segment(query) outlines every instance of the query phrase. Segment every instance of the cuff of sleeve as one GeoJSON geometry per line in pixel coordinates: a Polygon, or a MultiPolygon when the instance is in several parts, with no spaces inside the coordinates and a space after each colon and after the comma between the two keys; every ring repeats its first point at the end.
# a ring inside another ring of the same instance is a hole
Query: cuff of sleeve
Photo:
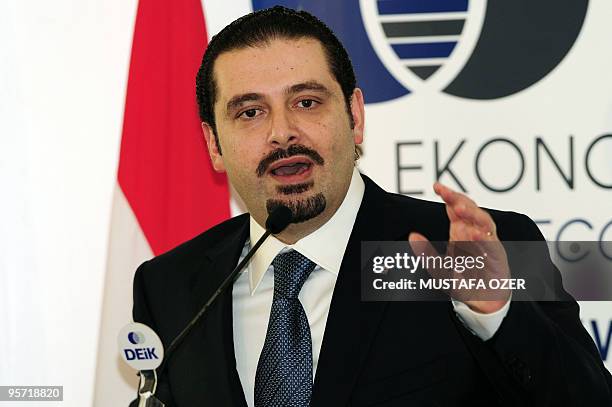
{"type": "Polygon", "coordinates": [[[511,297],[502,308],[495,312],[487,314],[476,312],[464,303],[456,300],[452,300],[453,307],[455,312],[464,325],[474,334],[484,341],[492,338],[499,328],[503,320],[509,311],[511,301],[511,297]]]}

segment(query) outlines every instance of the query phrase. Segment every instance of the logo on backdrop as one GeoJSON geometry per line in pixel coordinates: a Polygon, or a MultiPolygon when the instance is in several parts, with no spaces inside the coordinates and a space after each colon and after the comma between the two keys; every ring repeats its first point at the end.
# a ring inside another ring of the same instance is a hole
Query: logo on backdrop
{"type": "Polygon", "coordinates": [[[367,103],[388,101],[425,88],[432,89],[462,98],[488,100],[512,95],[533,85],[550,73],[565,57],[575,42],[583,24],[589,0],[562,2],[554,0],[524,0],[502,1],[470,0],[359,0],[338,0],[331,2],[327,0],[253,0],[253,9],[257,10],[279,4],[313,13],[331,27],[345,45],[354,64],[359,85],[364,91],[367,103]]]}
{"type": "Polygon", "coordinates": [[[611,318],[606,328],[605,322],[600,320],[595,319],[591,319],[588,324],[584,324],[591,332],[601,357],[604,362],[609,362],[610,353],[612,342],[612,320],[611,318]]]}

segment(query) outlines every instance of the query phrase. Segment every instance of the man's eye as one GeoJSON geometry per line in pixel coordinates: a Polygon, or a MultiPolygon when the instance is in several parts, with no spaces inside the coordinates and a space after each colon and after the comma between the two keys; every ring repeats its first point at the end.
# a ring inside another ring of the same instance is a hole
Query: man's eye
{"type": "Polygon", "coordinates": [[[302,108],[310,108],[314,106],[317,102],[315,100],[309,99],[305,99],[298,102],[298,106],[302,108]]]}
{"type": "Polygon", "coordinates": [[[252,118],[256,117],[259,113],[259,110],[257,109],[249,109],[244,111],[238,116],[242,116],[248,118],[252,118]]]}

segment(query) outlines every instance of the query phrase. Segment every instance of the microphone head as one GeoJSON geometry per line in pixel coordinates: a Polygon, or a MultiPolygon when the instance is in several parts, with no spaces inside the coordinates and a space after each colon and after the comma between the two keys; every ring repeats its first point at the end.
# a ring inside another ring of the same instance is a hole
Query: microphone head
{"type": "Polygon", "coordinates": [[[140,323],[130,323],[121,329],[118,339],[119,348],[124,361],[131,367],[137,370],[154,370],[162,363],[164,356],[163,344],[158,336],[152,329],[145,325],[140,323]]]}
{"type": "Polygon", "coordinates": [[[277,234],[283,231],[291,222],[293,216],[291,211],[288,207],[283,205],[279,205],[270,213],[266,221],[266,230],[270,231],[273,234],[277,234]]]}

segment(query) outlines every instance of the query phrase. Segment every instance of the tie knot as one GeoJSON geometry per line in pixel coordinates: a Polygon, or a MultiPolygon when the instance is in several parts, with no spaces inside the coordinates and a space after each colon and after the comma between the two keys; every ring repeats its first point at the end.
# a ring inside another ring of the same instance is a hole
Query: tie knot
{"type": "Polygon", "coordinates": [[[277,254],[272,263],[274,270],[274,290],[275,296],[280,295],[289,298],[297,298],[302,287],[309,275],[314,269],[316,264],[295,250],[291,250],[286,252],[277,254]]]}

